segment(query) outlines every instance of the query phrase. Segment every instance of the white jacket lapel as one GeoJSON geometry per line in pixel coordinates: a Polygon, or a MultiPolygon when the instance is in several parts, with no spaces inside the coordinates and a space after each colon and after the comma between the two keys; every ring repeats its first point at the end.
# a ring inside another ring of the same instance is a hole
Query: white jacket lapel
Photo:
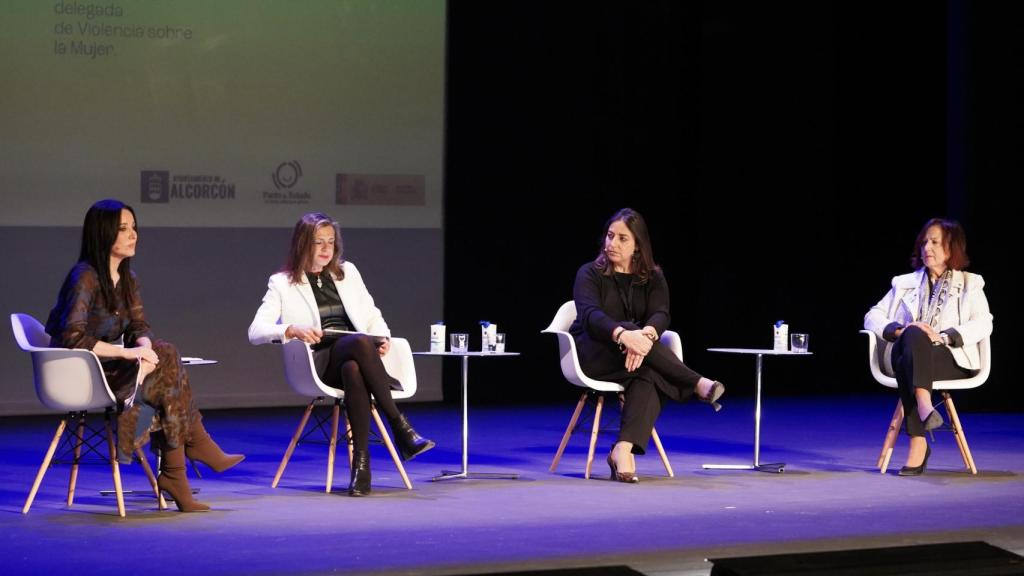
{"type": "Polygon", "coordinates": [[[319,326],[320,322],[319,311],[317,303],[310,284],[304,275],[299,283],[295,284],[296,289],[310,310],[314,325],[319,326]]]}

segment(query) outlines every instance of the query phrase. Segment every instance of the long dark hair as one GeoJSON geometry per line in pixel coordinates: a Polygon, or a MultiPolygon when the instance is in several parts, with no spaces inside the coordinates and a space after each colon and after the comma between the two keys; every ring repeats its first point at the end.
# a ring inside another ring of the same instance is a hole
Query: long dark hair
{"type": "Polygon", "coordinates": [[[287,273],[292,283],[300,283],[305,273],[311,266],[313,259],[313,243],[315,239],[315,234],[318,229],[325,226],[330,226],[335,230],[334,259],[324,268],[331,273],[336,280],[344,279],[342,252],[342,242],[339,224],[324,213],[314,212],[303,215],[295,226],[287,259],[283,271],[287,273]]]}
{"type": "MultiPolygon", "coordinates": [[[[114,284],[110,274],[110,260],[111,250],[118,237],[122,210],[128,210],[135,217],[134,208],[115,199],[104,199],[93,204],[87,212],[83,225],[79,262],[88,263],[96,272],[98,276],[101,292],[108,310],[115,311],[117,301],[114,284]]],[[[135,291],[134,279],[130,266],[130,258],[124,258],[119,265],[118,272],[120,279],[120,296],[126,299],[135,291]]]]}
{"type": "Polygon", "coordinates": [[[953,270],[964,270],[970,263],[966,249],[966,234],[960,223],[954,220],[933,218],[926,222],[920,231],[915,241],[914,248],[911,258],[911,265],[915,270],[924,266],[924,262],[921,256],[921,250],[925,243],[928,230],[934,226],[939,226],[942,231],[942,245],[948,255],[947,268],[953,270]]]}
{"type": "Polygon", "coordinates": [[[614,271],[614,266],[606,257],[604,249],[606,236],[611,225],[617,221],[623,222],[633,235],[636,246],[636,250],[631,266],[631,272],[636,276],[635,284],[644,284],[649,280],[651,272],[660,270],[659,266],[655,263],[647,226],[645,221],[641,214],[630,208],[622,208],[609,218],[604,227],[598,256],[594,261],[594,267],[601,271],[602,275],[611,276],[614,271]]]}

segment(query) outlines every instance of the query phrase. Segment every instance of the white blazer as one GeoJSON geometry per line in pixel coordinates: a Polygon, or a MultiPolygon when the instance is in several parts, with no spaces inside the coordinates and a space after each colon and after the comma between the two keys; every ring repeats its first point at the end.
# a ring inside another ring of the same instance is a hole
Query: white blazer
{"type": "MultiPolygon", "coordinates": [[[[985,283],[982,276],[962,271],[953,271],[947,301],[940,312],[939,331],[953,328],[963,339],[963,346],[950,348],[956,363],[963,368],[971,370],[980,370],[979,342],[992,334],[993,320],[983,288],[985,283]]],[[[893,322],[905,325],[918,320],[921,299],[926,297],[920,290],[927,269],[921,268],[915,272],[894,277],[889,292],[864,317],[864,328],[873,332],[881,339],[886,326],[893,322]]],[[[886,342],[883,371],[892,376],[891,355],[892,343],[886,342]]]]}
{"type": "MultiPolygon", "coordinates": [[[[303,275],[298,283],[292,283],[287,273],[281,272],[269,277],[267,292],[248,330],[249,341],[253,344],[282,343],[286,341],[285,332],[291,324],[320,327],[321,323],[317,303],[307,278],[303,275]]],[[[355,265],[347,261],[342,264],[345,278],[335,283],[350,323],[356,331],[382,336],[390,336],[390,331],[367,289],[355,265]]]]}

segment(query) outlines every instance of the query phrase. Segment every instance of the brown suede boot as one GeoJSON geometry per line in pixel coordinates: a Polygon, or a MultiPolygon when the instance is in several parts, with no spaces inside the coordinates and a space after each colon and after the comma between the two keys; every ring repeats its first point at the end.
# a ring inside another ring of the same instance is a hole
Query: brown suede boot
{"type": "Polygon", "coordinates": [[[193,499],[192,492],[187,479],[185,465],[185,450],[181,447],[170,449],[163,446],[160,473],[157,481],[160,489],[170,494],[179,510],[183,512],[204,512],[210,510],[209,506],[193,499]]]}
{"type": "Polygon", "coordinates": [[[228,454],[222,451],[203,426],[201,414],[196,410],[190,425],[190,434],[185,446],[185,455],[191,460],[201,462],[219,473],[231,468],[244,460],[245,454],[228,454]]]}

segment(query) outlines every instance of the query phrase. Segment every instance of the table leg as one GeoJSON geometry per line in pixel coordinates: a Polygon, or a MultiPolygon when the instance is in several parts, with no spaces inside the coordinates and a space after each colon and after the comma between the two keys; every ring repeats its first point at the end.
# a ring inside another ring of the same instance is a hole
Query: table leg
{"type": "Polygon", "coordinates": [[[463,410],[462,421],[462,471],[443,470],[439,476],[434,477],[431,481],[436,481],[461,478],[470,479],[476,478],[481,479],[518,479],[519,474],[489,473],[469,473],[468,467],[468,356],[462,356],[461,360],[462,378],[462,406],[463,410]]]}
{"type": "Polygon", "coordinates": [[[753,469],[764,472],[769,472],[780,473],[784,472],[785,463],[761,464],[759,456],[760,442],[761,408],[762,378],[762,372],[763,356],[759,353],[756,358],[756,384],[755,435],[754,456],[753,469]]]}

